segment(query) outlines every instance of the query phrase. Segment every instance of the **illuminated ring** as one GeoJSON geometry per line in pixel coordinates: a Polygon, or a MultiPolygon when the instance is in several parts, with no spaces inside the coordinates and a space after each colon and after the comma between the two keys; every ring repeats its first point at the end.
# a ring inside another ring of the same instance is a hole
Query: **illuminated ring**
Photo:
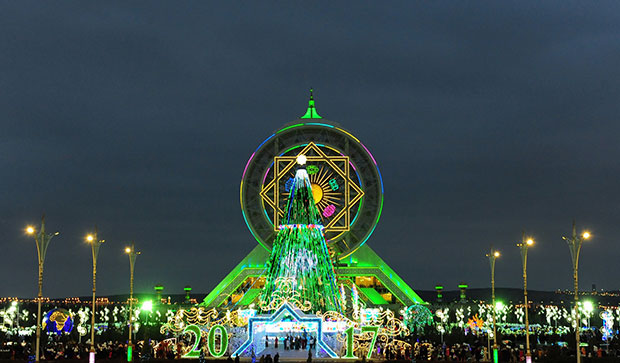
{"type": "Polygon", "coordinates": [[[365,243],[375,229],[381,214],[383,203],[383,187],[382,178],[375,160],[366,147],[355,136],[328,120],[320,119],[321,122],[310,122],[306,119],[299,119],[277,131],[262,142],[250,157],[243,172],[240,190],[240,201],[244,219],[249,229],[257,241],[269,252],[277,232],[265,208],[260,194],[265,182],[265,178],[273,164],[275,156],[280,156],[313,142],[321,147],[336,151],[343,155],[347,156],[364,195],[355,209],[349,230],[328,241],[329,245],[337,251],[339,260],[347,257],[365,243]]]}

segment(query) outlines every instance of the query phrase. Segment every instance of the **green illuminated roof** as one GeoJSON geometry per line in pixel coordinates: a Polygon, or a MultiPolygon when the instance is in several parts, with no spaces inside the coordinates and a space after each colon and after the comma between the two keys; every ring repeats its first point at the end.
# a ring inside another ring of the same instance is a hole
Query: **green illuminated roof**
{"type": "Polygon", "coordinates": [[[265,264],[269,256],[269,252],[260,245],[258,245],[218,284],[207,296],[206,296],[202,304],[211,307],[216,307],[232,294],[241,283],[249,276],[260,276],[263,272],[265,268],[265,264]]]}
{"type": "Polygon", "coordinates": [[[347,263],[348,267],[336,267],[336,274],[346,276],[375,276],[403,305],[408,306],[414,304],[426,304],[406,282],[369,247],[368,242],[359,248],[351,255],[340,262],[347,263]]]}
{"type": "MultiPolygon", "coordinates": [[[[356,250],[352,255],[341,261],[347,264],[346,266],[335,266],[336,275],[353,277],[358,276],[375,276],[387,290],[399,301],[406,306],[417,304],[426,304],[405,281],[380,258],[366,243],[356,250]]],[[[261,246],[257,245],[205,298],[201,305],[209,307],[218,307],[225,302],[231,294],[235,292],[248,277],[258,277],[265,273],[265,264],[269,256],[269,252],[261,246]]],[[[382,305],[387,303],[375,289],[369,289],[375,292],[369,291],[363,293],[373,304],[382,305]],[[381,299],[377,299],[377,294],[381,299]]],[[[241,305],[245,303],[250,304],[257,295],[251,296],[250,291],[236,304],[241,305]]]]}
{"type": "Polygon", "coordinates": [[[259,295],[262,290],[263,289],[253,288],[247,291],[240,300],[237,304],[238,305],[245,306],[251,304],[254,299],[259,295]]]}
{"type": "Polygon", "coordinates": [[[313,89],[310,89],[310,95],[309,104],[308,108],[306,112],[301,118],[302,119],[321,119],[322,117],[316,112],[314,99],[313,98],[313,89]]]}
{"type": "Polygon", "coordinates": [[[468,285],[466,284],[459,284],[458,287],[461,288],[468,288],[468,285]]]}
{"type": "Polygon", "coordinates": [[[363,288],[363,287],[359,289],[364,293],[364,294],[367,298],[368,297],[371,302],[376,305],[385,305],[389,303],[373,288],[363,288]]]}

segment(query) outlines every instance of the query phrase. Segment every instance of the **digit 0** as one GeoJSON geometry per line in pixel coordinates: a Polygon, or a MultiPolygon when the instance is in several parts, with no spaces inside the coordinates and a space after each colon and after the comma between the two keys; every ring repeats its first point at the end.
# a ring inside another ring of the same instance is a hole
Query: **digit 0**
{"type": "Polygon", "coordinates": [[[228,346],[228,336],[224,326],[220,325],[213,325],[209,331],[208,336],[208,346],[209,352],[212,356],[217,358],[222,356],[226,353],[228,346]],[[218,330],[221,337],[219,350],[216,351],[215,346],[215,335],[218,330]]]}

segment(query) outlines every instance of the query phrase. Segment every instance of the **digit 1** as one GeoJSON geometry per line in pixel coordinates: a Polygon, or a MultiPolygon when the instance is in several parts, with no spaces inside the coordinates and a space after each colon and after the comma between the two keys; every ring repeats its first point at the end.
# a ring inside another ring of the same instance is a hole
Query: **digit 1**
{"type": "Polygon", "coordinates": [[[226,353],[228,346],[228,336],[224,326],[220,325],[215,325],[210,328],[208,335],[208,346],[209,352],[212,356],[217,358],[221,357],[226,353]],[[217,352],[215,349],[215,336],[216,330],[219,330],[221,337],[220,348],[217,352]]]}
{"type": "Polygon", "coordinates": [[[346,341],[346,355],[341,358],[346,358],[350,359],[357,358],[353,353],[353,344],[354,332],[354,328],[355,327],[351,326],[345,332],[347,340],[346,341]]]}
{"type": "Polygon", "coordinates": [[[367,359],[370,359],[375,346],[378,334],[379,326],[363,326],[361,329],[362,333],[367,332],[372,332],[374,333],[372,339],[367,355],[367,359]]]}
{"type": "Polygon", "coordinates": [[[194,334],[196,338],[194,344],[189,352],[183,355],[182,358],[199,358],[201,349],[198,349],[199,344],[201,340],[201,331],[199,327],[195,325],[189,325],[184,329],[182,334],[189,332],[194,334]]]}

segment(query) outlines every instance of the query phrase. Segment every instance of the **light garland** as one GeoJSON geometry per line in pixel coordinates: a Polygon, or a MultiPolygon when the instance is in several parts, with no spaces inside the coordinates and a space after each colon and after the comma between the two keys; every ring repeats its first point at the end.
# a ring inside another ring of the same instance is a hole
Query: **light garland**
{"type": "Polygon", "coordinates": [[[316,229],[323,230],[325,226],[318,224],[288,224],[286,225],[281,225],[279,226],[279,230],[288,229],[290,230],[295,229],[316,229]]]}
{"type": "Polygon", "coordinates": [[[292,278],[280,277],[274,283],[277,288],[271,295],[271,300],[267,301],[260,301],[259,305],[262,311],[270,311],[279,309],[283,304],[287,303],[296,308],[304,312],[309,311],[312,307],[312,302],[303,299],[302,292],[295,288],[296,281],[292,278]]]}

